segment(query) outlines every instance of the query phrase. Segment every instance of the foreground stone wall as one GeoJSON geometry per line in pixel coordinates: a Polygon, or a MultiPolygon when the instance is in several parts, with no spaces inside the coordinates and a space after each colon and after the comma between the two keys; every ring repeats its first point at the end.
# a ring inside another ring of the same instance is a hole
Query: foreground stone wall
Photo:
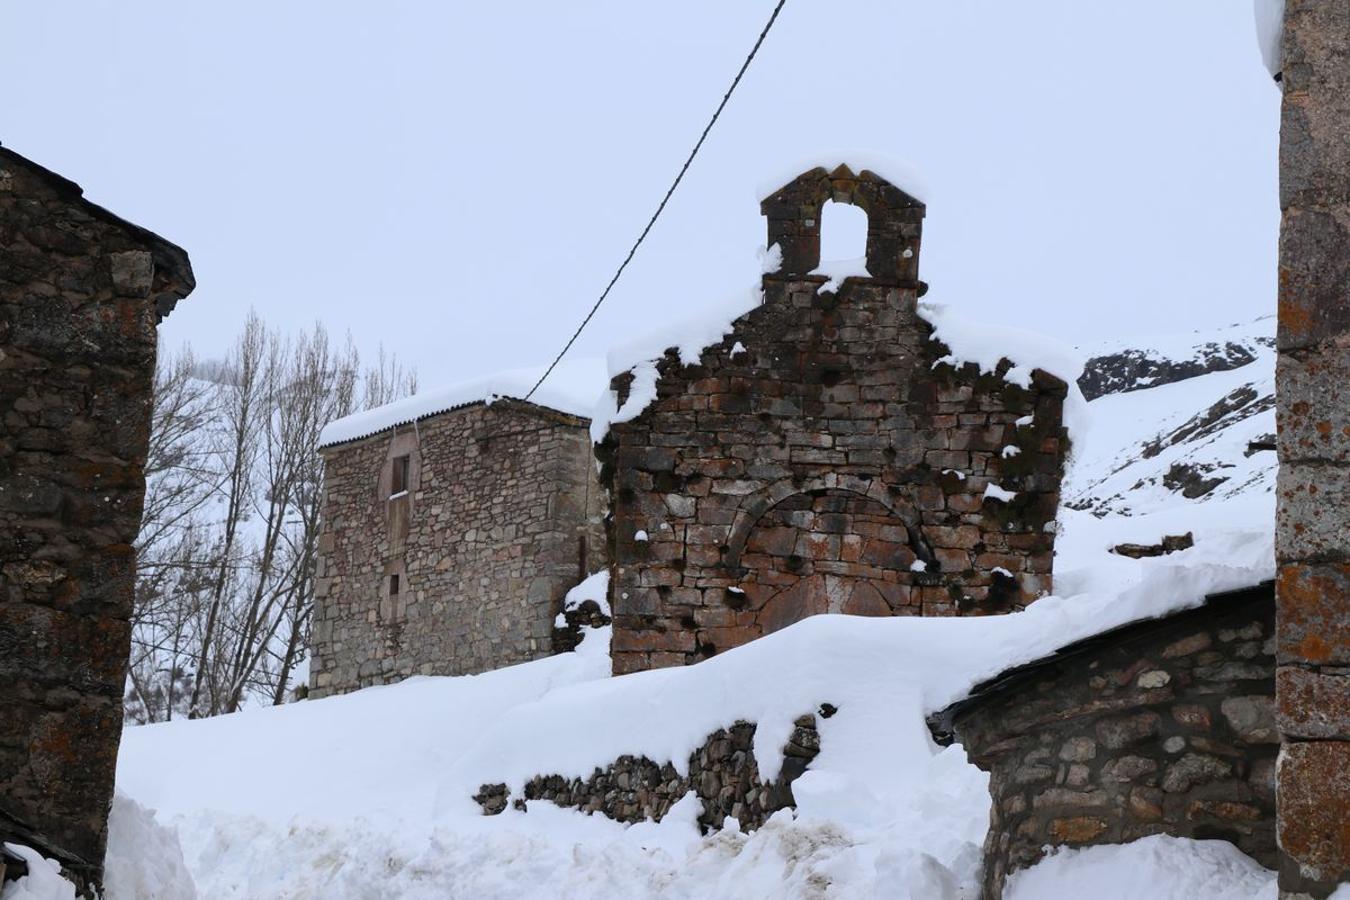
{"type": "Polygon", "coordinates": [[[1127,842],[1149,834],[1228,840],[1269,868],[1275,866],[1275,763],[1280,741],[1274,718],[1274,600],[1269,586],[1210,601],[1212,605],[1167,619],[1129,627],[1090,640],[982,688],[947,714],[972,762],[990,773],[991,823],[985,846],[983,888],[985,900],[1000,898],[1007,875],[1042,860],[1049,847],[1127,842]]]}
{"type": "MultiPolygon", "coordinates": [[[[775,811],[796,806],[790,787],[819,753],[820,741],[815,714],[799,717],[784,749],[783,763],[778,778],[766,783],[761,778],[752,747],[756,725],[742,721],[713,733],[688,759],[687,775],[680,775],[670,762],[659,764],[645,757],[624,756],[584,780],[554,775],[535,777],[523,787],[524,796],[511,801],[506,784],[483,785],[475,799],[487,815],[503,812],[509,800],[518,809],[527,810],[529,801],[542,800],[631,824],[645,820],[660,821],[675,803],[692,791],[701,802],[700,825],[704,832],[720,828],[728,816],[734,817],[746,830],[760,827],[775,811]]],[[[820,715],[831,716],[835,709],[825,704],[820,715]]]]}
{"type": "Polygon", "coordinates": [[[553,653],[554,620],[566,591],[604,563],[603,514],[586,420],[516,401],[502,400],[489,405],[473,404],[357,441],[325,448],[325,494],[312,633],[311,696],[322,696],[395,681],[414,674],[460,675],[531,660],[553,653]],[[395,496],[394,469],[400,457],[408,457],[407,490],[395,496]]]}
{"type": "Polygon", "coordinates": [[[6,150],[0,149],[0,490],[0,838],[29,844],[58,859],[75,880],[91,891],[100,879],[122,717],[122,698],[129,648],[137,538],[142,509],[158,319],[194,287],[191,269],[184,251],[82,199],[79,187],[6,150]]]}
{"type": "Polygon", "coordinates": [[[1286,0],[1280,164],[1280,200],[1283,213],[1280,242],[1277,402],[1279,468],[1277,530],[1280,724],[1286,740],[1279,775],[1282,898],[1326,897],[1338,882],[1350,880],[1350,694],[1350,126],[1350,0],[1286,0]]]}
{"type": "MultiPolygon", "coordinates": [[[[949,353],[915,309],[921,286],[916,280],[922,204],[871,174],[841,170],[813,170],[763,202],[771,240],[784,253],[780,270],[763,278],[764,304],[734,322],[734,332],[703,352],[698,365],[684,366],[672,350],[659,361],[655,400],[632,420],[613,424],[597,451],[611,506],[613,657],[615,674],[693,662],[820,612],[867,615],[958,615],[1002,612],[1023,607],[1050,589],[1054,523],[1067,438],[1061,422],[1066,385],[1038,370],[1026,388],[1005,381],[1006,361],[994,375],[940,361],[949,353]],[[821,292],[827,278],[808,274],[818,265],[821,204],[830,198],[860,205],[869,215],[868,278],[849,278],[836,290],[821,292]]],[[[633,386],[627,374],[612,384],[622,404],[633,386]]]]}

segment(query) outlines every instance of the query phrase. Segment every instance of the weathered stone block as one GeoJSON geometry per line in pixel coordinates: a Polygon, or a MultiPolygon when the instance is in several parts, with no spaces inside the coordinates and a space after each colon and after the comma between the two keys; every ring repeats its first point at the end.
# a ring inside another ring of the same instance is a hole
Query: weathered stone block
{"type": "Polygon", "coordinates": [[[1277,584],[1277,656],[1281,663],[1307,663],[1319,665],[1350,665],[1350,563],[1326,563],[1304,564],[1293,563],[1280,566],[1277,584]]]}
{"type": "Polygon", "coordinates": [[[1305,351],[1281,353],[1277,360],[1277,392],[1280,400],[1277,415],[1278,448],[1282,465],[1295,460],[1317,460],[1350,463],[1350,342],[1343,345],[1329,344],[1305,351]]]}
{"type": "Polygon", "coordinates": [[[1350,674],[1328,674],[1295,666],[1280,666],[1277,671],[1276,681],[1277,699],[1277,714],[1280,730],[1288,737],[1315,740],[1350,740],[1350,674]]]}
{"type": "Polygon", "coordinates": [[[1345,814],[1350,808],[1350,743],[1338,741],[1292,742],[1284,746],[1278,766],[1278,838],[1281,849],[1298,867],[1304,877],[1311,880],[1333,883],[1350,879],[1350,818],[1345,814]]]}

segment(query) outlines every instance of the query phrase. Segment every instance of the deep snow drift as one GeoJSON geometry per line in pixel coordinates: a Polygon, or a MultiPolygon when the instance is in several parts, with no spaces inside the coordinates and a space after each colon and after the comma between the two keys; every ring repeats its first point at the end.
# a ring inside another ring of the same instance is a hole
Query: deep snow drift
{"type": "MultiPolygon", "coordinates": [[[[1273,452],[1248,453],[1248,438],[1269,426],[1267,412],[1228,416],[1223,400],[1244,384],[1265,386],[1273,358],[1266,353],[1247,365],[1091,402],[1065,489],[1056,562],[1056,596],[1042,599],[1026,612],[1001,617],[958,619],[816,617],[691,667],[609,678],[606,630],[588,633],[576,653],[464,678],[420,678],[344,696],[210,719],[127,729],[119,762],[119,790],[176,828],[200,897],[740,898],[827,897],[950,900],[973,897],[988,807],[985,775],[966,763],[960,747],[939,750],[931,742],[922,717],[1000,669],[1119,623],[1196,603],[1207,593],[1252,584],[1272,577],[1273,452]],[[792,719],[826,701],[840,711],[820,724],[822,752],[793,788],[800,804],[748,836],[732,826],[706,838],[695,830],[696,801],[686,797],[662,823],[629,827],[535,801],[528,810],[484,818],[470,797],[484,781],[518,785],[538,772],[583,775],[627,752],[680,766],[708,733],[742,718],[758,722],[755,752],[766,775],[776,771],[792,719]],[[1187,530],[1196,538],[1192,549],[1138,561],[1107,552],[1119,541],[1148,542],[1187,530]],[[1194,498],[1167,480],[1175,463],[1212,463],[1228,480],[1194,498]]],[[[1044,883],[1098,885],[1080,895],[1181,897],[1163,885],[1206,884],[1186,897],[1274,897],[1273,877],[1222,847],[1158,839],[1123,847],[1057,855],[1011,882],[1011,897],[1051,900],[1044,883]]],[[[576,588],[572,602],[603,592],[603,576],[576,588]]],[[[145,827],[113,818],[114,843],[145,827]]],[[[151,895],[117,887],[110,870],[110,900],[151,895]]]]}

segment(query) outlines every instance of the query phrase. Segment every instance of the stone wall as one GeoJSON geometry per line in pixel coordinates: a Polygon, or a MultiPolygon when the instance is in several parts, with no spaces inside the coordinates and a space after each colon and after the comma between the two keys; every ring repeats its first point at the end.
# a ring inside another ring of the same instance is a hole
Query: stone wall
{"type": "Polygon", "coordinates": [[[184,251],[82,199],[80,187],[0,148],[0,455],[0,838],[31,845],[60,860],[74,880],[91,889],[100,879],[122,717],[122,699],[129,648],[137,537],[142,509],[158,319],[195,285],[184,251]]]}
{"type": "MultiPolygon", "coordinates": [[[[613,424],[598,451],[611,508],[613,654],[615,674],[696,661],[819,612],[869,615],[953,615],[1003,612],[1023,607],[1050,589],[1054,521],[1067,438],[1061,422],[1066,385],[1038,370],[1026,389],[1003,380],[1007,360],[994,375],[939,362],[948,353],[915,310],[922,287],[916,279],[922,204],[868,172],[857,177],[843,167],[833,173],[814,169],[763,202],[771,239],[784,253],[780,271],[764,276],[764,304],[734,322],[734,332],[703,352],[698,365],[684,366],[672,350],[658,363],[657,399],[632,420],[613,424]],[[868,278],[849,278],[836,290],[821,292],[827,278],[808,274],[818,265],[820,206],[828,198],[855,203],[869,213],[868,278]],[[990,486],[1016,493],[1003,499],[985,495],[990,486]]],[[[612,384],[623,403],[633,376],[625,374],[612,384]]]]}
{"type": "Polygon", "coordinates": [[[1326,897],[1337,882],[1350,879],[1350,679],[1350,127],[1350,0],[1287,0],[1283,50],[1283,97],[1280,162],[1280,201],[1283,212],[1280,242],[1277,401],[1279,471],[1277,525],[1279,664],[1278,689],[1280,724],[1286,740],[1279,775],[1282,897],[1326,897]]]}
{"type": "Polygon", "coordinates": [[[984,853],[983,898],[998,900],[1008,874],[1036,863],[1052,847],[1126,842],[1149,834],[1228,840],[1266,866],[1275,866],[1275,763],[1280,741],[1274,718],[1274,603],[1270,585],[1211,600],[1207,606],[1167,618],[1129,626],[1063,650],[1054,657],[1002,676],[944,714],[974,764],[990,773],[991,822],[984,853]]]}
{"type": "Polygon", "coordinates": [[[325,494],[312,633],[311,696],[321,697],[419,674],[455,675],[479,672],[551,654],[555,618],[567,589],[604,564],[601,494],[596,481],[587,420],[517,401],[501,400],[489,405],[473,404],[353,442],[325,448],[325,494]],[[396,459],[408,457],[407,490],[394,497],[396,459]]]}
{"type": "MultiPolygon", "coordinates": [[[[704,832],[720,828],[727,816],[735,817],[745,830],[759,828],[775,811],[796,806],[790,784],[805,771],[821,747],[815,714],[799,717],[785,747],[782,768],[776,780],[766,783],[761,779],[753,751],[754,723],[740,722],[709,735],[706,741],[690,755],[686,775],[680,775],[670,762],[659,764],[645,757],[623,756],[584,780],[553,775],[533,777],[523,788],[524,797],[511,800],[506,784],[483,785],[475,799],[489,816],[502,812],[510,801],[518,809],[526,810],[530,801],[541,800],[590,813],[598,812],[614,820],[630,824],[645,820],[660,821],[674,804],[692,791],[702,804],[698,821],[704,832]]],[[[821,716],[833,715],[834,708],[823,704],[821,716]]]]}

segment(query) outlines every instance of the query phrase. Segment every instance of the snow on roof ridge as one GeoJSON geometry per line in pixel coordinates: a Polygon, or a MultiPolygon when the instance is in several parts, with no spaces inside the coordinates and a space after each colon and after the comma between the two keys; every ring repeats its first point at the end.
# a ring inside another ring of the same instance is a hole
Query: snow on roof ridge
{"type": "MultiPolygon", "coordinates": [[[[507,370],[467,380],[404,398],[330,422],[321,432],[318,447],[323,448],[368,437],[396,427],[477,403],[489,404],[502,399],[522,400],[545,369],[541,366],[507,370]]],[[[587,419],[591,418],[596,398],[607,383],[602,362],[594,358],[583,358],[562,363],[531,399],[533,405],[587,419]]]]}

